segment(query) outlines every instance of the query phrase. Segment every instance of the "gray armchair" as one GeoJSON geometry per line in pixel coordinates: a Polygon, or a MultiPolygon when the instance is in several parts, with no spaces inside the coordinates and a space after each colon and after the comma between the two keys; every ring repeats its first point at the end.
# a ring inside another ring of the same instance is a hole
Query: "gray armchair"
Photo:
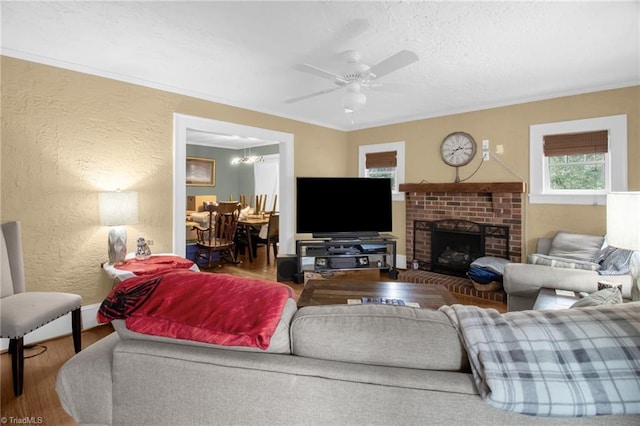
{"type": "Polygon", "coordinates": [[[49,292],[26,292],[23,265],[20,222],[9,222],[1,225],[2,229],[0,249],[1,274],[0,323],[0,337],[10,339],[9,350],[11,354],[13,386],[15,396],[21,395],[23,390],[24,364],[24,336],[30,332],[70,312],[72,313],[72,330],[75,353],[81,351],[81,333],[82,329],[81,310],[81,296],[67,293],[49,292]]]}
{"type": "MultiPolygon", "coordinates": [[[[540,264],[522,263],[513,262],[505,266],[503,281],[503,286],[507,296],[507,305],[508,311],[518,311],[532,309],[540,288],[547,288],[592,293],[598,290],[598,281],[613,281],[622,285],[622,296],[626,299],[631,298],[631,291],[633,278],[631,274],[613,275],[600,275],[596,270],[576,269],[577,265],[569,266],[548,266],[540,264]]],[[[603,243],[603,237],[583,234],[573,234],[565,232],[558,232],[554,238],[541,238],[537,240],[536,251],[533,255],[555,255],[559,252],[561,256],[574,255],[566,260],[581,263],[575,260],[578,256],[585,260],[595,257],[603,243]]]]}

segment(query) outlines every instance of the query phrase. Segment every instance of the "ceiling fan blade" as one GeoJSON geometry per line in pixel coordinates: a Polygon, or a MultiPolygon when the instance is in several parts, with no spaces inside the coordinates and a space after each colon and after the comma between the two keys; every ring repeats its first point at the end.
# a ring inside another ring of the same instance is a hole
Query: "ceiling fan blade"
{"type": "Polygon", "coordinates": [[[288,104],[293,103],[313,97],[332,92],[341,89],[341,87],[335,87],[333,88],[327,89],[317,92],[286,100],[283,102],[288,104]]]}
{"type": "Polygon", "coordinates": [[[373,74],[375,78],[379,78],[419,60],[419,57],[414,52],[406,50],[402,50],[383,61],[373,66],[369,69],[369,73],[373,74]]]}
{"type": "Polygon", "coordinates": [[[305,64],[297,64],[292,67],[299,71],[307,73],[324,78],[333,80],[336,79],[343,80],[342,76],[339,75],[314,66],[309,64],[303,63],[305,64]]]}

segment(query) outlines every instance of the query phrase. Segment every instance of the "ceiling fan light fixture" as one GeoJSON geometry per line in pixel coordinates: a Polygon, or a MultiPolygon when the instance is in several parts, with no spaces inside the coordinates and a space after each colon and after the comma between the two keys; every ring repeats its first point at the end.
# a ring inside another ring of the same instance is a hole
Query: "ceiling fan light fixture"
{"type": "Polygon", "coordinates": [[[345,113],[352,113],[358,110],[366,104],[366,95],[360,92],[348,90],[346,94],[344,95],[343,100],[343,106],[345,113]]]}

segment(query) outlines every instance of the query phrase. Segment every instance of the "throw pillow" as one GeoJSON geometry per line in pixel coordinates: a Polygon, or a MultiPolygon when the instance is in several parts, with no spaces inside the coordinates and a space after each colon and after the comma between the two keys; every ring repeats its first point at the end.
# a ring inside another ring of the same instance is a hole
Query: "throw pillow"
{"type": "Polygon", "coordinates": [[[599,251],[603,244],[604,239],[603,237],[572,233],[561,231],[556,233],[552,241],[548,255],[556,257],[567,258],[571,259],[589,261],[594,258],[599,251]]]}
{"type": "Polygon", "coordinates": [[[601,265],[599,273],[602,275],[621,275],[628,274],[631,269],[631,259],[634,252],[631,250],[622,249],[610,246],[607,246],[598,252],[598,253],[593,260],[601,265]]]}
{"type": "Polygon", "coordinates": [[[596,271],[600,269],[600,264],[587,261],[574,260],[565,258],[561,258],[540,254],[530,254],[528,257],[528,263],[533,264],[548,266],[576,269],[596,271]]]}
{"type": "Polygon", "coordinates": [[[598,290],[602,290],[606,288],[615,288],[622,292],[622,285],[623,284],[614,282],[606,281],[598,281],[598,290]]]}
{"type": "Polygon", "coordinates": [[[622,303],[622,297],[621,293],[618,289],[614,288],[605,288],[589,295],[589,296],[583,298],[574,303],[570,308],[575,308],[592,306],[609,305],[613,305],[617,304],[622,303]]]}

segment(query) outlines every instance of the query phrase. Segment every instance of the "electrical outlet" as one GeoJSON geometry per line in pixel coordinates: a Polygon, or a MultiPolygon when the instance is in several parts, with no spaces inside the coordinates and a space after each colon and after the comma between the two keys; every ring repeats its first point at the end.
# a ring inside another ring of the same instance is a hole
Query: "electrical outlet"
{"type": "Polygon", "coordinates": [[[146,241],[149,246],[153,245],[154,243],[154,241],[152,240],[148,240],[146,241]]]}
{"type": "Polygon", "coordinates": [[[490,159],[490,155],[489,151],[483,151],[482,156],[483,161],[489,161],[490,159]]]}
{"type": "Polygon", "coordinates": [[[482,149],[484,150],[488,150],[490,146],[489,144],[489,140],[483,140],[482,143],[482,149]]]}

